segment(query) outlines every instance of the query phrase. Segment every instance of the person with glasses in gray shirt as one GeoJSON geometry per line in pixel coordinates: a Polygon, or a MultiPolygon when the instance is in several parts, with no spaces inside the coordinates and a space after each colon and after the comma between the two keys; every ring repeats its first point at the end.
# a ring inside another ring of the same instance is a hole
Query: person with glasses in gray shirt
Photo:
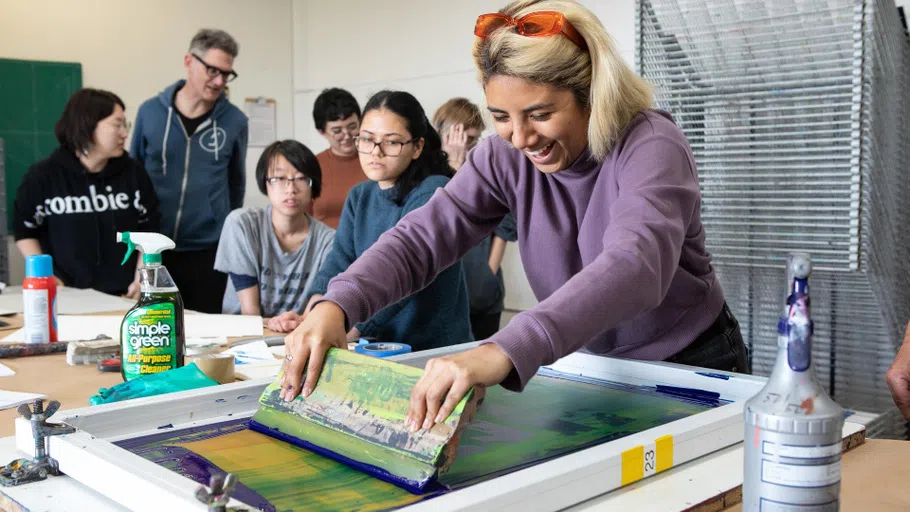
{"type": "Polygon", "coordinates": [[[215,269],[229,276],[223,299],[222,312],[229,314],[260,315],[268,319],[267,326],[275,332],[288,332],[297,326],[318,271],[332,249],[335,231],[308,214],[306,210],[321,191],[322,173],[315,155],[304,145],[294,140],[285,140],[273,143],[265,149],[257,164],[256,178],[259,188],[268,198],[270,204],[266,207],[237,209],[228,216],[222,231],[215,262],[215,269]]]}

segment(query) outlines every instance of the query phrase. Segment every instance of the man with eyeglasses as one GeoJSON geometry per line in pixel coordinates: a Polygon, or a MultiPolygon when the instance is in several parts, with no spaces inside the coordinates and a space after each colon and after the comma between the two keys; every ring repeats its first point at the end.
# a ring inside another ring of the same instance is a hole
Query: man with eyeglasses
{"type": "Polygon", "coordinates": [[[137,115],[130,153],[145,164],[161,203],[161,232],[175,240],[176,249],[163,255],[164,261],[182,294],[186,308],[200,312],[219,313],[227,276],[213,269],[222,226],[229,212],[242,206],[245,188],[245,160],[248,136],[248,119],[238,108],[230,103],[225,93],[227,83],[238,77],[232,66],[238,53],[238,43],[223,30],[202,29],[195,35],[183,60],[186,76],[142,104],[137,115]]]}
{"type": "Polygon", "coordinates": [[[360,130],[361,110],[354,96],[348,91],[338,88],[330,88],[322,91],[314,103],[313,115],[315,126],[328,143],[330,147],[316,156],[323,172],[322,192],[320,197],[312,203],[312,216],[335,229],[337,228],[348,192],[357,184],[367,179],[362,169],[354,141],[360,130]]]}

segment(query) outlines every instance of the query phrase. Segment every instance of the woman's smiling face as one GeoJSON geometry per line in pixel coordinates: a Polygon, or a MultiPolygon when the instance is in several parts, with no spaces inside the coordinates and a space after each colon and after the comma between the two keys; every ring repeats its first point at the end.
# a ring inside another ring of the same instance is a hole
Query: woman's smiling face
{"type": "Polygon", "coordinates": [[[494,127],[499,136],[523,152],[542,173],[553,173],[570,167],[584,151],[588,144],[588,125],[590,111],[579,106],[572,91],[553,87],[549,85],[533,83],[523,79],[509,76],[497,75],[490,79],[485,87],[488,108],[492,115],[494,127]]]}

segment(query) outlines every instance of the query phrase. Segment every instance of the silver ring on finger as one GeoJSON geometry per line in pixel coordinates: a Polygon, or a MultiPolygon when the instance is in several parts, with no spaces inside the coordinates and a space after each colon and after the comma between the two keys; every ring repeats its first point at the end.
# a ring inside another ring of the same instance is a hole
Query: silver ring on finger
{"type": "Polygon", "coordinates": [[[290,354],[289,354],[285,356],[285,359],[289,362],[291,362],[292,361],[294,356],[290,354]]]}

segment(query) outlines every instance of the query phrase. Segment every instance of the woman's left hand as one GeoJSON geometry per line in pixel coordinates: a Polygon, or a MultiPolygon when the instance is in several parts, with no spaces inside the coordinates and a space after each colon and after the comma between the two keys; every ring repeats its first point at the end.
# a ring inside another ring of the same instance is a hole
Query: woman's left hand
{"type": "Polygon", "coordinates": [[[282,312],[280,315],[268,319],[266,327],[275,332],[284,333],[293,331],[303,320],[302,316],[293,311],[282,312]]]}
{"type": "Polygon", "coordinates": [[[355,342],[359,341],[361,337],[361,333],[356,327],[352,327],[350,331],[347,333],[346,338],[348,342],[355,342]]]}
{"type": "Polygon", "coordinates": [[[445,420],[460,401],[473,386],[493,386],[504,381],[514,367],[508,355],[499,347],[491,342],[468,351],[427,361],[423,375],[412,390],[408,414],[405,420],[412,432],[422,429],[426,430],[445,420]]]}

